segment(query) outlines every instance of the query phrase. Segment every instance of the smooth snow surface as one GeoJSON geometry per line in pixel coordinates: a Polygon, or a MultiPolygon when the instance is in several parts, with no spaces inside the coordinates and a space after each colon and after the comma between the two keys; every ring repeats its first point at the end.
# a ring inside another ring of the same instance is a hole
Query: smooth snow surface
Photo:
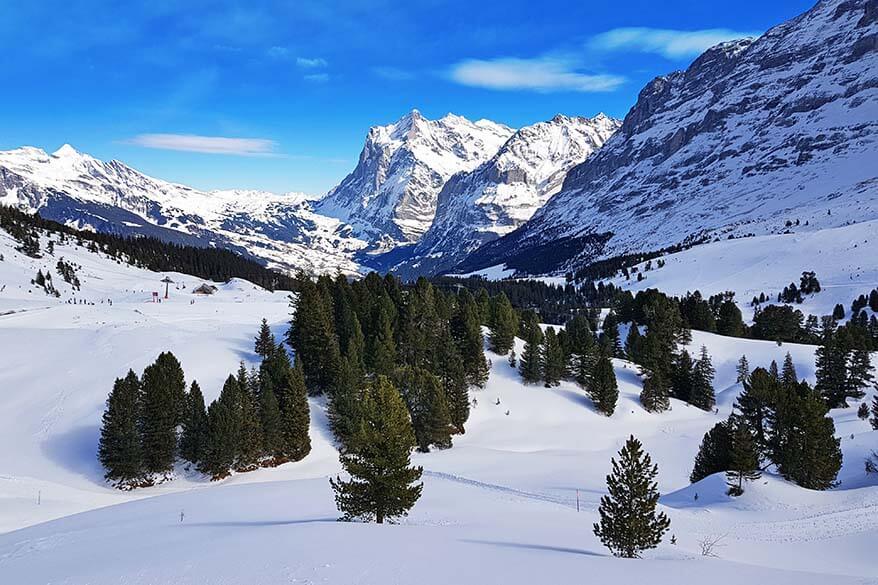
{"type": "Polygon", "coordinates": [[[863,459],[878,444],[878,434],[855,416],[856,407],[833,412],[845,457],[839,489],[821,493],[804,490],[771,475],[749,486],[743,498],[725,497],[723,477],[714,476],[690,487],[687,479],[703,433],[727,414],[740,388],[734,382],[734,364],[745,352],[754,368],[791,352],[801,375],[813,380],[813,347],[732,339],[695,332],[691,350],[707,344],[716,365],[719,414],[703,412],[675,401],[670,412],[650,415],[639,406],[640,379],[631,363],[615,361],[621,399],[611,419],[597,414],[581,390],[568,382],[555,389],[523,386],[504,356],[489,355],[493,364],[487,388],[471,392],[477,402],[464,435],[455,437],[453,449],[413,457],[425,469],[423,498],[399,525],[339,524],[327,477],[338,472],[337,454],[326,427],[323,401],[312,400],[312,453],[302,462],[235,476],[217,484],[179,468],[177,479],[154,488],[122,493],[105,486],[95,457],[102,409],[113,379],[133,368],[138,372],[165,349],[179,356],[189,381],[197,378],[209,401],[218,394],[222,380],[242,361],[253,365],[252,339],[264,315],[280,337],[289,313],[287,292],[269,293],[241,280],[220,284],[217,295],[197,298],[189,292],[202,280],[174,273],[169,301],[149,303],[163,275],[119,264],[69,244],[55,246],[55,256],[33,261],[14,250],[12,239],[0,232],[0,361],[0,532],[0,582],[5,584],[356,583],[364,584],[411,583],[690,583],[875,584],[874,544],[878,535],[878,479],[863,474],[863,459]],[[666,542],[639,561],[613,559],[591,533],[611,460],[629,434],[637,435],[659,466],[662,509],[673,519],[666,542]],[[82,291],[72,295],[95,305],[67,304],[71,289],[55,274],[60,300],[29,284],[38,268],[51,271],[61,256],[81,265],[82,291]],[[699,541],[722,536],[714,558],[701,557],[699,541]]]}

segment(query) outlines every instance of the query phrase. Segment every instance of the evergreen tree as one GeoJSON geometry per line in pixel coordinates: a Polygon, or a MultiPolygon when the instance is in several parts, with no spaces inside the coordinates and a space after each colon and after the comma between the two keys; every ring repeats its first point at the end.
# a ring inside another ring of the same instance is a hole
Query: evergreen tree
{"type": "Polygon", "coordinates": [[[422,476],[422,467],[411,467],[410,456],[415,440],[408,412],[399,393],[385,376],[379,376],[365,387],[361,403],[361,420],[355,441],[356,449],[342,451],[340,455],[341,465],[351,478],[345,482],[339,477],[330,480],[335,496],[337,506],[344,520],[365,519],[382,523],[386,520],[406,515],[420,497],[423,484],[415,484],[422,476]]]}
{"type": "Polygon", "coordinates": [[[125,378],[117,379],[108,397],[106,409],[102,417],[102,424],[98,455],[101,463],[106,471],[105,478],[110,481],[115,482],[121,487],[133,487],[142,478],[143,474],[140,439],[137,422],[140,382],[134,371],[130,371],[125,378]]]}
{"type": "Polygon", "coordinates": [[[618,398],[618,390],[616,377],[610,358],[602,354],[597,360],[593,369],[593,373],[587,386],[588,392],[598,411],[608,416],[612,415],[615,409],[618,398]]]}
{"type": "Polygon", "coordinates": [[[618,318],[612,309],[604,319],[601,336],[601,345],[608,354],[613,357],[622,357],[622,350],[618,328],[618,318]]]}
{"type": "Polygon", "coordinates": [[[536,315],[531,312],[527,312],[523,318],[523,332],[525,343],[524,348],[519,360],[519,370],[524,382],[528,384],[534,384],[540,382],[542,378],[542,369],[541,346],[543,335],[538,323],[536,315]]]}
{"type": "Polygon", "coordinates": [[[297,355],[294,366],[288,369],[277,393],[278,401],[281,413],[281,432],[283,440],[285,458],[290,461],[298,461],[304,458],[311,451],[311,444],[309,432],[310,422],[310,413],[305,382],[304,369],[297,355]]]}
{"type": "Polygon", "coordinates": [[[650,412],[661,412],[670,409],[670,387],[669,383],[665,378],[662,370],[646,371],[642,390],[640,396],[640,400],[644,408],[650,412]]]}
{"type": "Polygon", "coordinates": [[[693,392],[695,381],[694,365],[689,353],[684,349],[679,354],[674,361],[671,383],[671,390],[673,397],[687,402],[691,402],[693,398],[693,392]]]}
{"type": "Polygon", "coordinates": [[[209,431],[207,414],[203,395],[197,382],[193,381],[187,396],[186,407],[182,423],[182,433],[180,441],[180,453],[182,458],[192,463],[199,464],[203,459],[208,447],[209,431]]]}
{"type": "Polygon", "coordinates": [[[451,434],[453,429],[445,393],[439,378],[427,370],[420,368],[405,367],[399,369],[394,376],[394,381],[410,412],[412,425],[419,451],[428,453],[432,444],[441,449],[451,447],[451,434]]]}
{"type": "Polygon", "coordinates": [[[693,370],[693,382],[691,399],[691,403],[695,406],[706,411],[710,411],[714,408],[715,402],[715,395],[713,385],[713,381],[715,374],[715,370],[712,365],[711,359],[706,347],[702,345],[700,359],[697,361],[693,370]]]}
{"type": "Polygon", "coordinates": [[[625,354],[629,360],[635,363],[639,363],[641,347],[643,342],[639,329],[636,323],[631,323],[625,343],[625,354]]]}
{"type": "Polygon", "coordinates": [[[878,430],[878,393],[873,398],[871,409],[871,415],[870,424],[874,430],[878,430]]]}
{"type": "Polygon", "coordinates": [[[452,319],[451,325],[465,369],[468,384],[472,386],[483,387],[487,381],[489,373],[487,360],[484,354],[484,344],[478,306],[470,295],[461,295],[458,310],[452,319]]]}
{"type": "Polygon", "coordinates": [[[235,467],[236,471],[248,471],[256,468],[263,453],[262,434],[257,386],[257,382],[248,373],[242,361],[237,375],[238,387],[237,395],[240,420],[240,430],[238,438],[236,461],[235,467]]]}
{"type": "Polygon", "coordinates": [[[851,395],[847,368],[849,352],[844,340],[837,330],[835,321],[830,319],[824,319],[821,334],[821,345],[816,351],[816,389],[831,408],[847,407],[847,397],[859,398],[863,396],[857,388],[851,395]]]}
{"type": "Polygon", "coordinates": [[[779,390],[778,384],[770,374],[763,368],[757,368],[751,375],[749,381],[744,383],[743,392],[739,395],[736,405],[741,417],[752,432],[757,450],[765,456],[770,455],[772,435],[774,431],[776,397],[779,390]]]}
{"type": "Polygon", "coordinates": [[[141,447],[145,473],[150,474],[167,474],[173,469],[177,448],[177,426],[181,423],[186,401],[186,390],[183,371],[178,360],[169,352],[162,352],[154,362],[144,370],[141,387],[141,412],[140,427],[142,443],[141,447]]]}
{"type": "Polygon", "coordinates": [[[508,359],[508,363],[511,368],[516,369],[517,369],[517,356],[513,348],[509,353],[508,359]]]}
{"type": "Polygon", "coordinates": [[[743,384],[749,380],[750,376],[750,369],[748,361],[746,355],[742,355],[737,365],[736,369],[737,375],[736,382],[743,384]]]}
{"type": "Polygon", "coordinates": [[[268,325],[267,320],[263,317],[259,332],[255,340],[255,353],[263,358],[265,358],[275,351],[276,343],[275,339],[268,325]]]}
{"type": "Polygon", "coordinates": [[[518,331],[518,317],[505,293],[501,292],[490,299],[488,324],[490,331],[489,340],[491,350],[500,355],[505,354],[513,348],[515,335],[518,331]]]}
{"type": "Polygon", "coordinates": [[[732,449],[731,438],[728,421],[722,421],[715,424],[713,428],[705,434],[696,457],[693,470],[690,476],[690,482],[695,483],[715,473],[724,472],[730,469],[730,458],[732,449]]]}
{"type": "Polygon", "coordinates": [[[745,329],[741,312],[734,301],[727,300],[721,303],[716,324],[716,330],[718,334],[733,337],[742,337],[745,329]]]}
{"type": "Polygon", "coordinates": [[[440,339],[438,362],[438,376],[447,401],[450,419],[455,433],[461,434],[465,432],[465,426],[470,414],[470,405],[469,390],[463,365],[456,347],[449,333],[445,331],[440,339]]]}
{"type": "Polygon", "coordinates": [[[396,362],[396,346],[392,324],[391,309],[392,304],[386,296],[378,305],[376,313],[376,322],[374,334],[369,340],[366,358],[366,364],[369,371],[379,375],[389,375],[393,372],[396,362]]]}
{"type": "Polygon", "coordinates": [[[783,440],[778,446],[775,462],[781,475],[803,487],[816,490],[826,490],[836,485],[836,478],[842,464],[842,454],[840,448],[840,439],[836,438],[833,420],[826,416],[828,410],[825,404],[815,392],[808,389],[802,395],[791,398],[795,401],[793,408],[789,409],[790,422],[785,421],[783,440]]]}
{"type": "Polygon", "coordinates": [[[607,476],[608,495],[602,497],[599,509],[600,521],[594,525],[594,532],[615,556],[626,558],[638,558],[643,550],[654,548],[658,545],[670,525],[670,521],[663,512],[657,514],[656,510],[659,494],[655,480],[658,470],[647,453],[643,452],[641,443],[631,435],[619,454],[619,461],[612,459],[612,473],[607,476]]]}
{"type": "Polygon", "coordinates": [[[875,380],[872,373],[874,369],[871,363],[870,352],[865,349],[854,349],[850,354],[848,361],[846,387],[846,396],[855,399],[862,399],[865,395],[863,389],[873,384],[875,380]]]}
{"type": "Polygon", "coordinates": [[[781,384],[786,388],[795,388],[799,382],[795,366],[790,353],[788,352],[785,357],[781,374],[781,384]]]}
{"type": "Polygon", "coordinates": [[[238,382],[236,378],[230,375],[225,382],[219,398],[210,404],[207,412],[208,420],[208,447],[199,469],[215,480],[221,479],[229,475],[230,470],[235,463],[241,426],[238,382]]]}
{"type": "Polygon", "coordinates": [[[857,413],[857,415],[860,420],[867,420],[869,417],[869,408],[868,403],[864,402],[860,404],[857,413]]]}
{"type": "Polygon", "coordinates": [[[313,394],[320,394],[329,390],[334,382],[333,377],[338,370],[341,356],[338,340],[335,333],[330,295],[309,279],[305,278],[301,280],[294,314],[287,340],[301,358],[307,388],[313,394]]]}
{"type": "Polygon", "coordinates": [[[729,457],[729,465],[726,475],[729,488],[728,493],[733,496],[741,496],[744,492],[744,480],[753,481],[760,477],[759,456],[753,436],[746,422],[738,417],[733,417],[729,422],[731,429],[731,451],[729,457]]]}
{"type": "Polygon", "coordinates": [[[778,366],[775,360],[771,360],[773,361],[770,363],[768,372],[772,379],[776,382],[780,382],[780,375],[778,366]]]}
{"type": "Polygon", "coordinates": [[[282,417],[277,398],[272,387],[268,386],[261,389],[259,393],[259,412],[262,435],[262,454],[269,459],[267,464],[274,465],[281,463],[284,459],[284,443],[282,429],[282,417]]]}
{"type": "Polygon", "coordinates": [[[546,330],[543,340],[541,351],[542,378],[545,383],[546,387],[558,386],[565,373],[565,357],[554,328],[550,327],[546,330]]]}

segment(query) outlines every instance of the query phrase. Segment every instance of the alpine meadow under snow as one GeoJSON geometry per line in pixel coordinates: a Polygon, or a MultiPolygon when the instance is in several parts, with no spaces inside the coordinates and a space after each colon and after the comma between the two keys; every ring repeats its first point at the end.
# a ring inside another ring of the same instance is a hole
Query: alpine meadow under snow
{"type": "MultiPolygon", "coordinates": [[[[150,177],[118,161],[103,162],[66,145],[51,154],[31,146],[0,152],[0,583],[19,585],[317,584],[528,585],[547,583],[878,585],[878,77],[878,0],[820,0],[811,10],[752,39],[724,42],[696,58],[688,69],[654,79],[624,119],[561,115],[518,128],[451,114],[431,121],[415,109],[392,124],[371,127],[354,170],[324,196],[251,190],[202,190],[150,177]]],[[[297,64],[319,77],[327,62],[314,56],[297,64]]]]}

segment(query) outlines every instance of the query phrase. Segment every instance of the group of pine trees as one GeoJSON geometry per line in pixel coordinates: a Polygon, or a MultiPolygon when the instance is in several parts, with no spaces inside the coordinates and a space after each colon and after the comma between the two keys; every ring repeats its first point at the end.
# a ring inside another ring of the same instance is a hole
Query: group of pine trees
{"type": "MultiPolygon", "coordinates": [[[[557,386],[563,379],[575,380],[589,395],[598,411],[608,416],[614,412],[618,396],[618,386],[610,358],[619,355],[617,323],[612,313],[604,319],[604,332],[596,337],[597,314],[593,313],[588,316],[581,313],[574,316],[557,332],[554,327],[541,328],[537,314],[532,311],[524,311],[517,326],[518,334],[524,341],[523,351],[516,364],[513,351],[510,362],[513,366],[517,366],[523,381],[528,384],[542,383],[547,387],[557,386]]],[[[507,307],[507,302],[503,296],[495,298],[496,307],[492,305],[492,318],[489,322],[493,351],[504,354],[511,350],[516,323],[511,306],[507,307]],[[495,338],[501,339],[504,343],[496,343],[495,338]]]]}
{"type": "Polygon", "coordinates": [[[248,372],[242,363],[236,375],[229,375],[218,398],[207,408],[200,386],[194,380],[187,390],[182,367],[172,352],[164,352],[138,377],[134,370],[116,381],[108,398],[101,431],[99,458],[106,471],[105,478],[124,490],[160,482],[171,474],[178,457],[190,463],[213,479],[220,479],[235,471],[242,472],[304,458],[310,452],[309,409],[301,365],[292,365],[285,349],[276,344],[264,320],[263,326],[256,343],[256,351],[263,358],[260,367],[248,372]]]}
{"type": "Polygon", "coordinates": [[[391,275],[381,277],[373,273],[361,280],[350,282],[344,277],[300,278],[294,314],[287,340],[300,357],[307,389],[311,395],[326,394],[329,400],[329,416],[332,429],[340,444],[347,449],[354,444],[365,390],[381,375],[400,394],[409,412],[417,447],[422,451],[451,447],[453,434],[464,433],[470,410],[469,387],[485,385],[488,375],[488,363],[484,354],[481,326],[489,320],[491,300],[474,296],[467,290],[442,291],[423,278],[410,286],[391,275]]]}
{"type": "Polygon", "coordinates": [[[867,342],[868,332],[850,323],[843,327],[838,327],[834,319],[828,317],[823,319],[821,334],[821,343],[816,352],[816,390],[823,398],[829,408],[848,407],[847,399],[862,399],[865,395],[864,388],[871,386],[874,382],[873,369],[867,342]]]}
{"type": "Polygon", "coordinates": [[[773,466],[785,478],[809,489],[824,490],[834,486],[842,463],[842,455],[832,419],[827,416],[829,408],[821,394],[806,382],[799,380],[791,356],[787,354],[781,371],[774,362],[768,370],[757,368],[751,373],[745,356],[738,365],[738,378],[744,388],[729,419],[718,423],[704,436],[690,479],[694,483],[714,473],[726,472],[730,495],[743,494],[745,481],[757,479],[766,468],[773,466]]]}

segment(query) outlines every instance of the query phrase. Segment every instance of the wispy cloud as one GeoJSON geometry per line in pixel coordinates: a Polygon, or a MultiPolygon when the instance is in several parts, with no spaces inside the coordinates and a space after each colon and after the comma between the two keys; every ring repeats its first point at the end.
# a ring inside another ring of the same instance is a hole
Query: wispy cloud
{"type": "Polygon", "coordinates": [[[277,59],[289,59],[292,55],[290,49],[286,47],[280,46],[271,46],[267,51],[267,56],[277,59]]]}
{"type": "Polygon", "coordinates": [[[394,67],[386,66],[381,66],[377,67],[373,67],[372,70],[374,74],[385,79],[393,81],[403,81],[410,80],[415,78],[415,74],[409,71],[408,71],[394,67]]]}
{"type": "Polygon", "coordinates": [[[257,138],[236,138],[193,135],[189,134],[141,134],[125,141],[125,143],[156,149],[242,156],[262,156],[266,157],[280,156],[275,151],[277,144],[272,140],[257,138]]]}
{"type": "Polygon", "coordinates": [[[327,62],[325,59],[318,57],[312,58],[300,57],[296,57],[296,63],[298,67],[305,68],[319,68],[327,66],[327,62]]]}
{"type": "Polygon", "coordinates": [[[527,90],[541,92],[572,91],[579,92],[605,92],[614,90],[626,81],[624,77],[606,74],[588,74],[578,69],[575,63],[570,60],[557,57],[544,56],[528,59],[507,57],[487,60],[471,59],[462,61],[452,66],[448,76],[454,81],[463,85],[499,90],[527,90]]]}
{"type": "Polygon", "coordinates": [[[640,27],[629,27],[612,29],[593,37],[589,44],[591,48],[604,51],[632,51],[658,54],[671,59],[681,59],[694,57],[711,47],[723,42],[748,37],[758,36],[762,33],[752,31],[746,32],[723,29],[708,29],[691,31],[640,27]]]}

